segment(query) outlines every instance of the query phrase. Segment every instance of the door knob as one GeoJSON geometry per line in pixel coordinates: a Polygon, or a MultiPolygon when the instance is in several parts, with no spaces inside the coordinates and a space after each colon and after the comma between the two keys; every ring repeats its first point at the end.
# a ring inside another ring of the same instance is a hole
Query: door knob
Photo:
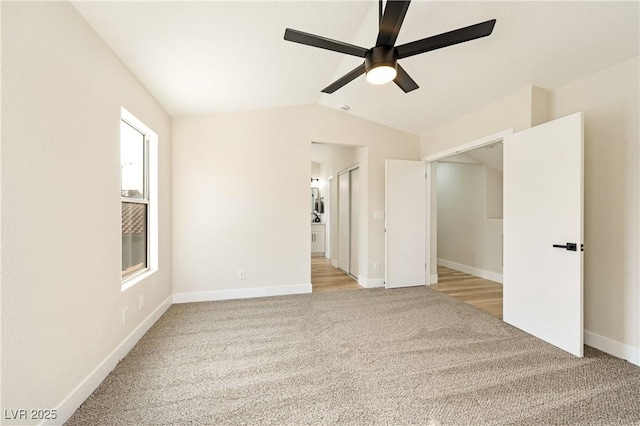
{"type": "Polygon", "coordinates": [[[577,244],[575,243],[571,243],[567,242],[565,245],[555,244],[553,244],[553,247],[556,248],[563,248],[567,250],[568,251],[577,251],[577,244]]]}

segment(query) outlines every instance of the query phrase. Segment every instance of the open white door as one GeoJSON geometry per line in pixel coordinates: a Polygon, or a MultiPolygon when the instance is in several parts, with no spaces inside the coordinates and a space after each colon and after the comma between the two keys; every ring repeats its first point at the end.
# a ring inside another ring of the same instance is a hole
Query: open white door
{"type": "Polygon", "coordinates": [[[583,206],[583,117],[581,112],[504,137],[504,260],[503,313],[504,321],[577,356],[583,356],[583,206]]]}
{"type": "Polygon", "coordinates": [[[385,198],[385,224],[386,228],[385,241],[385,288],[393,288],[425,285],[425,212],[426,192],[425,163],[421,161],[395,160],[386,160],[385,165],[386,175],[385,198]]]}

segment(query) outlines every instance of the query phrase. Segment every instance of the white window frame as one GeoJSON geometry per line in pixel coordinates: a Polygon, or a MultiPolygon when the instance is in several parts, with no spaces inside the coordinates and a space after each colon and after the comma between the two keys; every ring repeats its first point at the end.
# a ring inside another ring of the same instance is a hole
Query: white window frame
{"type": "MultiPolygon", "coordinates": [[[[121,279],[121,291],[128,289],[158,271],[158,135],[132,114],[122,107],[120,120],[131,126],[144,135],[144,162],[145,184],[143,199],[126,197],[121,195],[121,203],[138,203],[147,205],[147,237],[146,241],[147,267],[131,275],[121,279]]],[[[122,242],[120,248],[120,260],[122,257],[122,242]]]]}

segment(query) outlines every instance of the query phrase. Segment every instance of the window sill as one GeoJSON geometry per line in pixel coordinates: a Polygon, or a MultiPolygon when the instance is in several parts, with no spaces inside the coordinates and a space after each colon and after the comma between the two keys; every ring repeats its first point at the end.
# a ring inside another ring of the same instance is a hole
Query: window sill
{"type": "Polygon", "coordinates": [[[139,282],[144,280],[154,274],[158,270],[154,269],[147,269],[131,276],[126,278],[121,284],[121,291],[124,291],[132,287],[139,282]]]}

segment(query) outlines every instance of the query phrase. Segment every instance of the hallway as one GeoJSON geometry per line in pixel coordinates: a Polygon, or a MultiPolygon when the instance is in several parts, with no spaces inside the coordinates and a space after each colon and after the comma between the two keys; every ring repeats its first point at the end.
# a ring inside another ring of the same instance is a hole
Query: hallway
{"type": "Polygon", "coordinates": [[[332,291],[358,290],[362,288],[354,278],[345,273],[341,270],[331,265],[331,260],[323,256],[311,256],[311,273],[312,293],[332,291]]]}

